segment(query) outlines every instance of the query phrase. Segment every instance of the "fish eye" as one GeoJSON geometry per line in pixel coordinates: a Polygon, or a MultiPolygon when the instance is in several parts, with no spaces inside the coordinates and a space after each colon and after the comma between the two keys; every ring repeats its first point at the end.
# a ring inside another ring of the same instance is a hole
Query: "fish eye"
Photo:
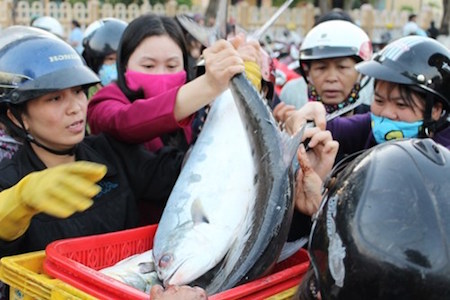
{"type": "Polygon", "coordinates": [[[158,263],[158,265],[160,268],[164,268],[168,266],[172,260],[172,256],[167,254],[165,255],[163,255],[160,259],[158,263]]]}

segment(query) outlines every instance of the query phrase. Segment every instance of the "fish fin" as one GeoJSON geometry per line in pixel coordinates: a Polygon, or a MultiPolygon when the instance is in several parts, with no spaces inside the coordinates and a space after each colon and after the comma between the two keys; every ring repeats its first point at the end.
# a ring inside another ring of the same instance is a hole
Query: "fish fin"
{"type": "Polygon", "coordinates": [[[294,136],[290,136],[287,132],[283,131],[281,131],[281,135],[282,145],[284,152],[283,158],[284,162],[287,166],[291,165],[292,162],[296,156],[297,151],[300,144],[302,140],[305,130],[309,125],[306,122],[302,127],[294,136]]]}
{"type": "Polygon", "coordinates": [[[205,213],[200,199],[197,198],[193,203],[191,207],[191,214],[194,225],[194,226],[202,223],[206,223],[209,224],[209,220],[205,213]]]}
{"type": "Polygon", "coordinates": [[[215,20],[215,23],[213,27],[209,27],[203,26],[197,23],[191,19],[184,15],[178,15],[176,18],[183,28],[205,47],[209,47],[217,40],[222,38],[226,38],[226,28],[228,8],[228,0],[220,0],[215,20]]]}
{"type": "Polygon", "coordinates": [[[277,261],[277,263],[281,262],[290,257],[300,250],[308,241],[308,237],[303,237],[299,239],[291,242],[286,242],[283,247],[280,255],[277,261]]]}
{"type": "Polygon", "coordinates": [[[228,0],[219,0],[219,3],[214,26],[216,29],[216,38],[226,38],[226,26],[228,14],[228,0]]]}
{"type": "Polygon", "coordinates": [[[215,27],[209,27],[203,26],[199,24],[190,18],[185,15],[177,15],[176,18],[177,20],[183,28],[205,47],[209,47],[211,44],[213,36],[217,36],[217,31],[215,27]]]}
{"type": "Polygon", "coordinates": [[[138,264],[139,272],[139,273],[144,274],[146,274],[155,271],[155,266],[154,262],[142,262],[138,264]]]}

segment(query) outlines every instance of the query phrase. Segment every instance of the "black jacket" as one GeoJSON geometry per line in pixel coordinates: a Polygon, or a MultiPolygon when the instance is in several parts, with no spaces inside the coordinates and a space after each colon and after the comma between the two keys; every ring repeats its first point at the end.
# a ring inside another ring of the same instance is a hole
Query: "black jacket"
{"type": "MultiPolygon", "coordinates": [[[[86,137],[77,147],[75,156],[77,161],[83,160],[100,163],[106,165],[108,169],[107,174],[99,183],[102,188],[101,192],[94,198],[94,204],[84,212],[74,214],[68,218],[64,219],[55,218],[44,213],[37,214],[32,218],[30,226],[24,235],[14,241],[10,242],[0,240],[0,257],[45,249],[46,245],[55,240],[65,238],[104,233],[136,227],[139,222],[137,202],[147,199],[159,199],[166,201],[179,174],[183,157],[183,153],[173,148],[165,148],[156,154],[150,152],[142,147],[121,143],[104,135],[86,137]]],[[[11,160],[5,160],[0,163],[0,191],[13,186],[25,176],[34,171],[42,170],[46,168],[42,161],[35,154],[27,143],[11,160]]]]}

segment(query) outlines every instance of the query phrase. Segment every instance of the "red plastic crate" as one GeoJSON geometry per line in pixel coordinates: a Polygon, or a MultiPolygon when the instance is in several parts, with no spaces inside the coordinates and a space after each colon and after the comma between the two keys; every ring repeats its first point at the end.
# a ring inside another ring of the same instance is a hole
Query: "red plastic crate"
{"type": "MultiPolygon", "coordinates": [[[[143,227],[111,233],[56,241],[48,245],[46,249],[46,259],[44,263],[44,268],[47,273],[75,287],[101,299],[149,299],[149,295],[97,271],[104,268],[108,267],[132,255],[144,252],[151,249],[153,245],[153,239],[158,225],[151,225],[143,227]]],[[[209,297],[209,299],[263,299],[297,286],[300,282],[309,265],[307,251],[301,250],[287,260],[276,265],[272,274],[262,278],[236,287],[209,297]]]]}

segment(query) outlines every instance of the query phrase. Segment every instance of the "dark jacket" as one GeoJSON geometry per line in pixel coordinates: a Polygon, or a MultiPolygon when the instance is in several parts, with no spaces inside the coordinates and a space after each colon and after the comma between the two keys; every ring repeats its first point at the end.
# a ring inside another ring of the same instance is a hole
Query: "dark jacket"
{"type": "MultiPolygon", "coordinates": [[[[183,157],[183,153],[173,148],[165,148],[156,154],[147,151],[144,147],[130,145],[118,142],[104,135],[86,137],[76,148],[76,161],[82,160],[100,163],[106,165],[108,170],[106,176],[98,183],[102,188],[101,192],[94,198],[94,204],[84,212],[76,213],[65,219],[59,219],[43,213],[37,214],[32,218],[30,226],[24,235],[14,241],[10,242],[0,240],[0,257],[44,249],[46,245],[55,240],[65,238],[98,234],[136,227],[139,221],[137,203],[146,199],[159,199],[166,201],[179,174],[183,157]]],[[[0,191],[14,185],[30,172],[46,169],[45,165],[35,154],[29,144],[25,144],[11,160],[5,160],[0,163],[0,191]]]]}

